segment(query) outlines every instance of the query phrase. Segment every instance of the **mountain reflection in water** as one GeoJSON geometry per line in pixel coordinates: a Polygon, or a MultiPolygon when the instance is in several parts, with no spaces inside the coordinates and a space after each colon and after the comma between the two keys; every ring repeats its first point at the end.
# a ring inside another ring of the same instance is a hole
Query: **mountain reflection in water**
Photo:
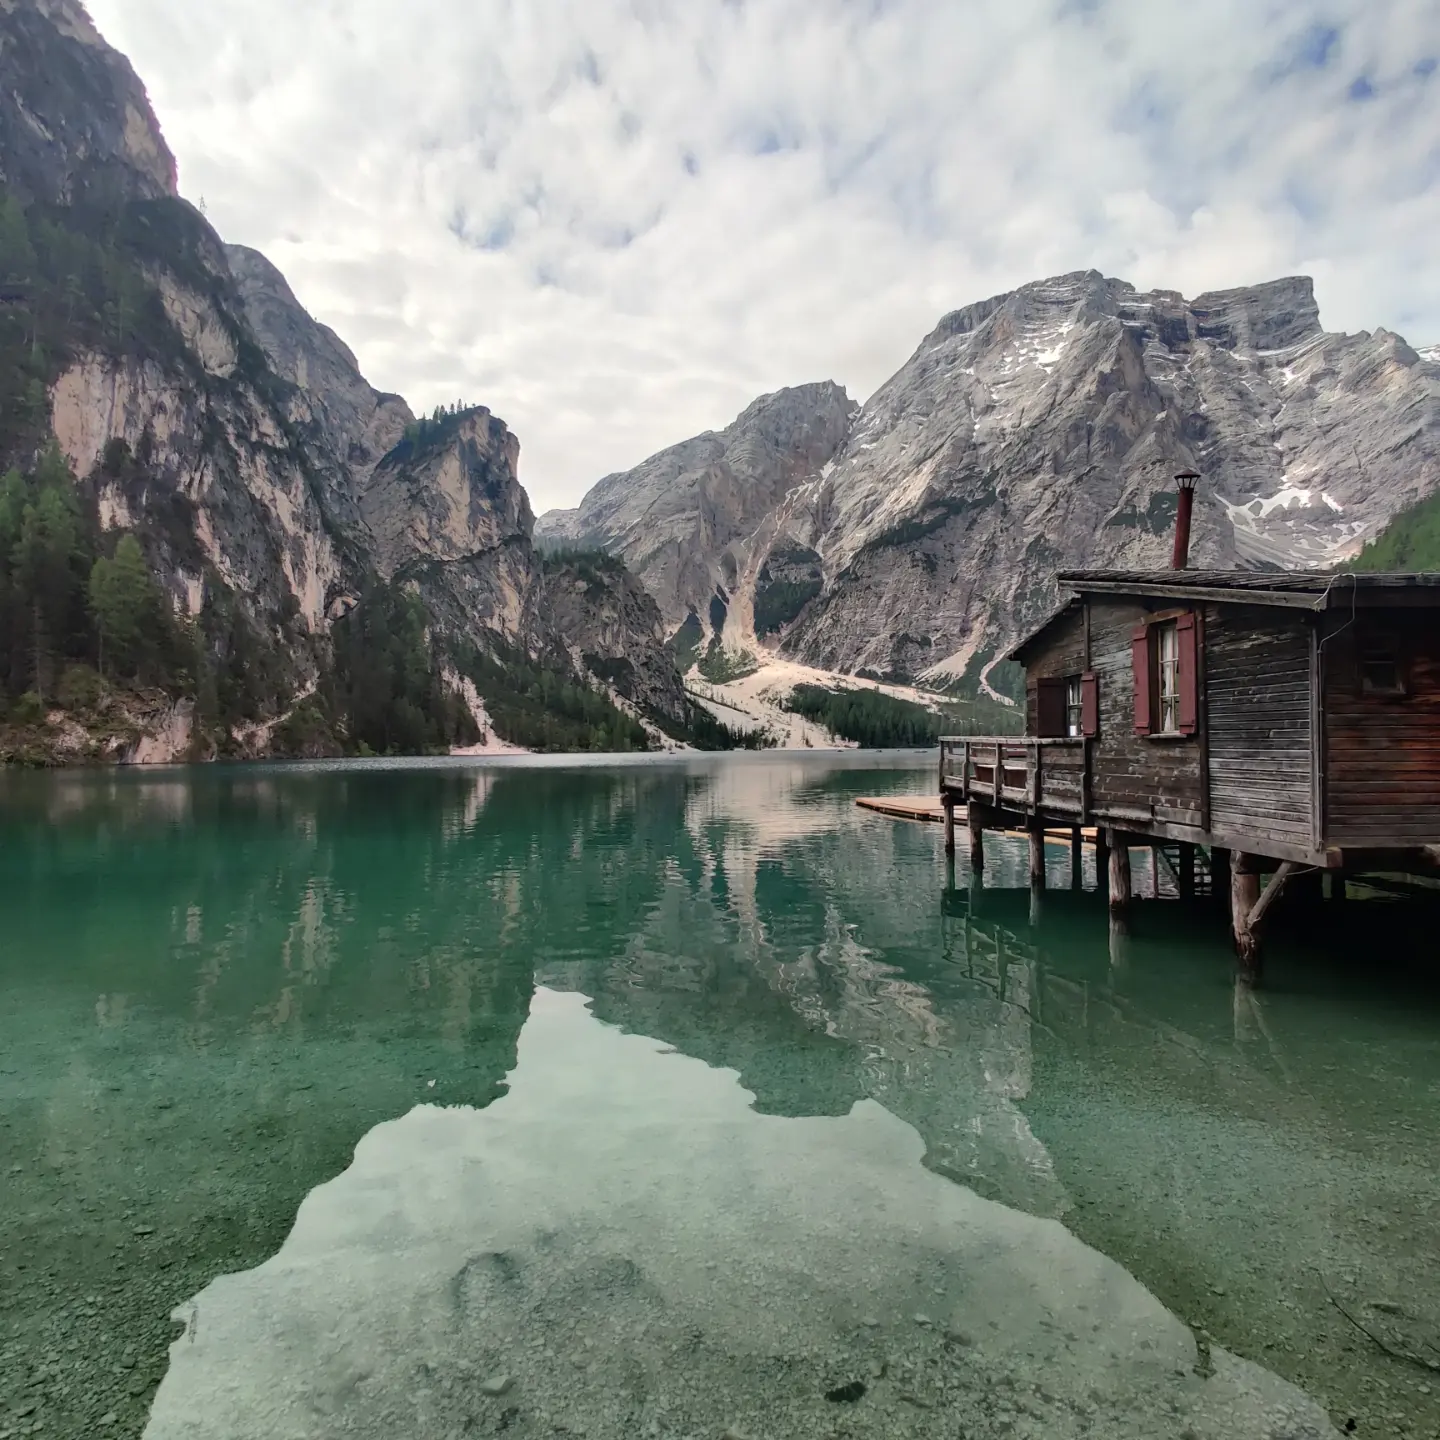
{"type": "Polygon", "coordinates": [[[0,950],[0,1018],[22,1174],[0,1256],[43,1252],[53,1274],[3,1273],[22,1369],[69,1345],[71,1318],[48,1298],[115,1287],[73,1364],[96,1372],[76,1388],[138,1435],[150,1400],[106,1397],[120,1348],[152,1335],[158,1381],[171,1306],[185,1325],[150,1421],[153,1434],[339,1434],[371,1412],[399,1434],[710,1434],[1083,1434],[1308,1435],[1324,1422],[1307,1400],[1226,1349],[1302,1385],[1367,1436],[1440,1430],[1423,1376],[1360,1340],[1328,1300],[1325,1285],[1403,1345],[1440,1334],[1425,1256],[1435,1256],[1436,1001],[1423,978],[1353,974],[1344,931],[1273,950],[1268,994],[1236,993],[1219,912],[1142,902],[1130,937],[1109,937],[1103,900],[1067,893],[1069,855],[1057,848],[1038,911],[1023,891],[1024,845],[993,844],[983,891],[953,888],[938,831],[858,812],[855,796],[928,788],[929,759],[757,756],[673,763],[246,767],[132,776],[0,777],[1,896],[12,942],[0,950]],[[97,1283],[90,1240],[123,1248],[128,1268],[97,1283]],[[854,1406],[822,1395],[863,1382],[854,1406]]]}
{"type": "Polygon", "coordinates": [[[1286,1383],[1218,1349],[1199,1355],[1192,1334],[1130,1276],[1058,1226],[979,1198],[923,1169],[920,1136],[873,1101],[858,1101],[844,1118],[761,1117],[735,1076],[592,1020],[582,996],[537,990],[506,1095],[486,1109],[423,1107],[366,1135],[348,1172],[308,1197],[279,1256],[254,1271],[218,1280],[193,1303],[146,1434],[163,1437],[546,1435],[700,1435],[729,1422],[730,1433],[799,1437],[829,1432],[835,1394],[865,1405],[864,1424],[887,1434],[1152,1437],[1163,1428],[1203,1435],[1316,1437],[1333,1433],[1323,1412],[1286,1383]]]}

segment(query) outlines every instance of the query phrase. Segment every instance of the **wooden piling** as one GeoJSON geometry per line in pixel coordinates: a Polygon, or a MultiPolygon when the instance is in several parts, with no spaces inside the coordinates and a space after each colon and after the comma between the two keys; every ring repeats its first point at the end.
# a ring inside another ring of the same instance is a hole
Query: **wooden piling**
{"type": "Polygon", "coordinates": [[[943,802],[944,816],[944,830],[945,852],[946,856],[954,856],[956,849],[955,820],[955,802],[950,796],[946,795],[943,802]]]}
{"type": "Polygon", "coordinates": [[[1346,900],[1348,895],[1346,878],[1343,871],[1336,871],[1329,872],[1329,898],[1334,901],[1342,902],[1346,900]]]}
{"type": "Polygon", "coordinates": [[[1243,972],[1249,977],[1258,979],[1260,972],[1260,949],[1253,919],[1260,897],[1260,878],[1256,865],[1255,857],[1244,852],[1235,852],[1231,858],[1231,897],[1232,925],[1236,952],[1243,972]]]}
{"type": "Polygon", "coordinates": [[[1196,887],[1196,846],[1188,842],[1180,844],[1179,851],[1178,886],[1181,899],[1189,901],[1194,899],[1196,887]]]}
{"type": "Polygon", "coordinates": [[[1216,902],[1229,908],[1231,901],[1230,891],[1231,883],[1231,853],[1229,849],[1221,847],[1213,847],[1210,852],[1210,862],[1212,886],[1212,895],[1216,902]]]}
{"type": "Polygon", "coordinates": [[[1112,830],[1107,835],[1109,850],[1109,905],[1112,910],[1124,910],[1129,906],[1131,899],[1131,869],[1128,838],[1112,830]]]}
{"type": "Polygon", "coordinates": [[[1083,864],[1083,830],[1079,825],[1071,827],[1071,888],[1076,891],[1083,890],[1084,869],[1083,864]]]}
{"type": "Polygon", "coordinates": [[[1102,828],[1097,829],[1095,843],[1096,887],[1098,892],[1104,893],[1108,888],[1108,876],[1109,850],[1108,831],[1102,828]]]}
{"type": "Polygon", "coordinates": [[[984,870],[984,812],[978,804],[971,802],[967,807],[967,826],[969,837],[970,867],[976,874],[984,870]]]}
{"type": "Polygon", "coordinates": [[[1028,826],[1029,856],[1029,882],[1032,889],[1043,890],[1046,885],[1045,834],[1043,823],[1038,820],[1031,820],[1028,826]]]}

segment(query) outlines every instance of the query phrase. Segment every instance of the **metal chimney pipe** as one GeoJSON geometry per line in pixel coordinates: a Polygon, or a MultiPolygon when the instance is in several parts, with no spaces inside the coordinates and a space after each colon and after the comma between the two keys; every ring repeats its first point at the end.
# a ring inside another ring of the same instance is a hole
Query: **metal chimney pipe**
{"type": "Polygon", "coordinates": [[[1195,487],[1200,477],[1197,472],[1187,470],[1175,476],[1178,489],[1178,505],[1171,568],[1176,571],[1188,568],[1191,527],[1195,487]]]}

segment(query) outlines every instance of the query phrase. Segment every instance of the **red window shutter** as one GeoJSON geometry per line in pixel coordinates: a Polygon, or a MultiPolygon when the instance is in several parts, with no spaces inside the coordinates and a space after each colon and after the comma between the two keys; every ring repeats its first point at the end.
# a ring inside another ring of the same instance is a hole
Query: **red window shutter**
{"type": "Polygon", "coordinates": [[[1048,678],[1040,678],[1036,683],[1037,708],[1036,713],[1036,734],[1043,738],[1064,737],[1067,727],[1066,704],[1066,681],[1062,678],[1048,678]]]}
{"type": "Polygon", "coordinates": [[[1199,705],[1199,632],[1198,617],[1192,613],[1180,616],[1177,622],[1179,729],[1182,734],[1193,735],[1198,731],[1199,705]]]}
{"type": "Polygon", "coordinates": [[[1147,735],[1152,731],[1152,695],[1150,641],[1148,627],[1140,625],[1132,633],[1132,666],[1134,685],[1134,726],[1136,734],[1147,735]]]}
{"type": "Polygon", "coordinates": [[[1082,734],[1086,737],[1096,737],[1099,732],[1099,709],[1098,678],[1094,672],[1085,672],[1081,678],[1082,720],[1082,734]]]}

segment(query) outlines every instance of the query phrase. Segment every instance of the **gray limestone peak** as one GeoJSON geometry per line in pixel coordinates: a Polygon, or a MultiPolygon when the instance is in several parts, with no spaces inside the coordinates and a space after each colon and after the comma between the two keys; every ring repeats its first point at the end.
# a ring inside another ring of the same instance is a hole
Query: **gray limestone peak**
{"type": "Polygon", "coordinates": [[[946,316],[902,369],[868,401],[801,527],[790,530],[823,559],[823,589],[784,633],[783,647],[801,659],[839,669],[975,682],[1012,639],[1055,600],[1052,572],[1070,565],[1164,564],[1174,506],[1170,477],[1181,468],[1197,468],[1204,478],[1193,551],[1199,562],[1290,567],[1331,565],[1351,555],[1399,508],[1440,486],[1440,387],[1433,367],[1387,331],[1338,336],[1322,329],[1311,281],[1301,276],[1186,299],[1174,291],[1145,291],[1089,270],[1029,284],[946,316]]]}
{"type": "Polygon", "coordinates": [[[1174,290],[1144,290],[1089,269],[1040,280],[949,312],[857,414],[846,400],[817,406],[816,386],[763,399],[721,435],[706,434],[599,483],[577,510],[543,517],[542,534],[616,547],[651,587],[672,625],[691,608],[733,648],[765,642],[820,668],[983,687],[1006,646],[1056,600],[1053,572],[1066,566],[1166,564],[1174,506],[1172,475],[1192,467],[1204,476],[1192,550],[1198,564],[1324,568],[1354,555],[1398,510],[1440,487],[1440,376],[1435,351],[1418,352],[1384,329],[1348,335],[1324,331],[1311,279],[1294,276],[1187,298],[1174,290]],[[814,418],[788,461],[772,428],[762,468],[735,463],[750,424],[784,396],[805,393],[814,418]]]}
{"type": "Polygon", "coordinates": [[[332,329],[311,318],[277,267],[258,251],[240,245],[226,245],[226,256],[251,326],[274,370],[297,388],[291,416],[297,423],[314,427],[320,439],[348,476],[336,480],[357,495],[364,489],[371,471],[399,442],[414,416],[403,398],[376,391],[364,377],[354,354],[332,329]]]}
{"type": "Polygon", "coordinates": [[[127,59],[105,43],[79,0],[0,0],[0,95],[0,180],[27,197],[66,205],[96,194],[108,199],[153,199],[176,194],[176,163],[149,105],[145,90],[127,59]]]}
{"type": "Polygon", "coordinates": [[[608,475],[587,494],[578,510],[552,512],[540,518],[535,531],[542,542],[599,546],[620,555],[653,593],[668,625],[677,626],[692,609],[705,619],[713,596],[732,592],[751,558],[758,527],[764,527],[797,488],[817,481],[844,441],[857,406],[837,383],[823,382],[782,389],[754,400],[724,431],[708,432],[658,453],[630,471],[608,475]]]}

